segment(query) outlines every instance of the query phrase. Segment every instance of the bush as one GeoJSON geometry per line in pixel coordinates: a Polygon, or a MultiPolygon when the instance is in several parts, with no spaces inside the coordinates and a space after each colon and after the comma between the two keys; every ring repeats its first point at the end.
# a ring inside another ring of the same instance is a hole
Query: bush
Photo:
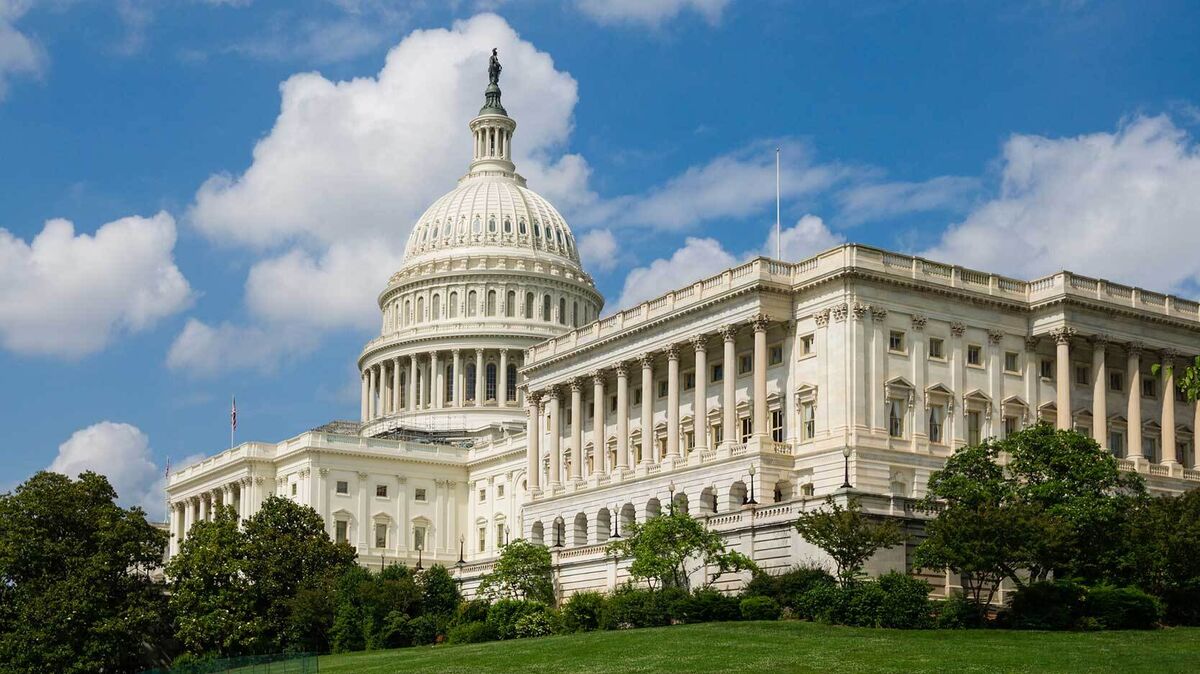
{"type": "Polygon", "coordinates": [[[516,638],[533,638],[551,635],[554,631],[554,622],[549,611],[543,610],[522,615],[517,621],[514,630],[516,638]]]}
{"type": "Polygon", "coordinates": [[[669,609],[670,603],[682,596],[682,591],[676,592],[644,590],[626,586],[618,590],[606,600],[602,614],[601,627],[606,630],[661,626],[670,624],[671,620],[669,609]]]}
{"type": "Polygon", "coordinates": [[[382,628],[379,634],[380,645],[384,648],[398,648],[412,645],[410,621],[408,616],[397,611],[392,611],[386,617],[382,628]]]}
{"type": "Polygon", "coordinates": [[[829,585],[819,584],[814,586],[800,596],[794,612],[797,617],[834,624],[838,624],[844,621],[845,605],[848,595],[838,585],[829,585]]]}
{"type": "Polygon", "coordinates": [[[1177,625],[1200,626],[1200,580],[1195,580],[1183,586],[1170,588],[1163,592],[1161,596],[1165,605],[1165,613],[1164,620],[1170,624],[1177,625]]]}
{"type": "Polygon", "coordinates": [[[818,585],[835,585],[836,581],[825,569],[817,567],[796,567],[779,574],[756,573],[742,593],[746,596],[766,596],[775,600],[780,606],[789,610],[798,617],[811,618],[811,615],[805,615],[801,608],[803,595],[818,585]]]}
{"type": "Polygon", "coordinates": [[[688,596],[679,598],[673,602],[670,608],[671,619],[675,622],[686,623],[717,622],[741,620],[739,599],[710,588],[703,588],[697,590],[688,596]]]}
{"type": "Polygon", "coordinates": [[[434,644],[438,643],[447,631],[445,623],[436,616],[427,614],[419,616],[408,621],[408,629],[412,645],[417,646],[434,644]]]}
{"type": "Polygon", "coordinates": [[[960,594],[955,594],[946,599],[931,602],[931,611],[934,616],[934,625],[939,629],[964,629],[982,627],[981,617],[976,605],[960,594]]]}
{"type": "Polygon", "coordinates": [[[1162,607],[1158,599],[1134,587],[1121,588],[1107,585],[1098,585],[1087,591],[1083,606],[1084,615],[1097,621],[1102,629],[1152,629],[1163,616],[1162,607]]]}
{"type": "Polygon", "coordinates": [[[463,644],[480,643],[495,640],[495,633],[486,622],[477,621],[473,622],[462,622],[451,628],[446,640],[451,644],[463,644]]]}
{"type": "Polygon", "coordinates": [[[1026,586],[1014,594],[1010,607],[1010,618],[1012,627],[1020,629],[1063,630],[1073,628],[1077,619],[1081,617],[1085,591],[1080,585],[1067,581],[1052,581],[1050,582],[1036,582],[1026,586]]]}
{"type": "Polygon", "coordinates": [[[879,627],[909,629],[927,629],[933,626],[932,609],[929,598],[930,585],[925,581],[897,571],[882,575],[877,582],[885,596],[876,621],[879,627]]]}
{"type": "Polygon", "coordinates": [[[459,604],[456,612],[455,623],[459,624],[477,622],[486,622],[491,603],[483,599],[474,599],[476,600],[465,601],[459,604]]]}
{"type": "Polygon", "coordinates": [[[841,624],[864,627],[879,627],[880,618],[887,596],[885,592],[878,582],[872,581],[862,581],[853,583],[843,588],[844,598],[842,603],[843,609],[841,624]]]}
{"type": "Polygon", "coordinates": [[[605,596],[598,592],[581,592],[573,595],[566,600],[562,606],[561,615],[563,630],[569,632],[592,631],[600,628],[601,622],[606,600],[605,596]]]}
{"type": "Polygon", "coordinates": [[[739,607],[741,615],[744,620],[778,620],[782,612],[778,603],[769,597],[761,596],[754,596],[742,599],[739,607]]]}
{"type": "Polygon", "coordinates": [[[521,618],[527,615],[546,612],[547,607],[540,602],[524,600],[508,599],[502,599],[493,603],[488,612],[486,622],[498,639],[503,640],[518,638],[517,625],[521,618]]]}

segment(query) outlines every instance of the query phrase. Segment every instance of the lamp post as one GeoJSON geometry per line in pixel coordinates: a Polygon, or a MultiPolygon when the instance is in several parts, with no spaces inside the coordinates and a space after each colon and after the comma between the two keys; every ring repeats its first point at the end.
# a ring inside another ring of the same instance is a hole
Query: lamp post
{"type": "Polygon", "coordinates": [[[460,533],[460,555],[455,565],[457,572],[457,578],[460,595],[462,594],[463,578],[463,569],[465,565],[464,553],[465,549],[465,535],[460,533]]]}
{"type": "Polygon", "coordinates": [[[562,539],[565,532],[565,520],[561,530],[557,525],[556,521],[554,525],[555,529],[555,539],[556,541],[554,547],[559,548],[565,547],[562,539]]]}
{"type": "Polygon", "coordinates": [[[715,514],[719,512],[718,500],[718,490],[715,482],[712,486],[712,512],[715,514]]]}
{"type": "Polygon", "coordinates": [[[755,464],[751,463],[749,467],[750,485],[750,494],[749,498],[746,502],[747,505],[757,505],[757,502],[755,498],[755,477],[756,469],[755,464]]]}
{"type": "Polygon", "coordinates": [[[612,538],[617,539],[621,538],[619,531],[620,511],[616,508],[620,508],[618,503],[614,508],[614,517],[613,522],[614,526],[614,530],[612,538]]]}
{"type": "Polygon", "coordinates": [[[851,454],[851,448],[847,445],[842,451],[844,459],[844,481],[840,488],[845,489],[853,488],[849,480],[849,458],[851,454]]]}
{"type": "Polygon", "coordinates": [[[669,501],[668,512],[673,515],[675,507],[674,495],[676,487],[673,481],[670,481],[668,486],[669,496],[669,501]]]}
{"type": "Polygon", "coordinates": [[[418,557],[418,561],[414,571],[418,572],[423,571],[422,557],[423,549],[423,545],[417,545],[418,557]]]}

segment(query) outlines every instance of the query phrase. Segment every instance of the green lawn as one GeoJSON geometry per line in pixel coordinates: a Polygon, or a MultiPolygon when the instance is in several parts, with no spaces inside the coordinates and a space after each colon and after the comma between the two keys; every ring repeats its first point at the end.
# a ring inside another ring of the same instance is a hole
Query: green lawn
{"type": "Polygon", "coordinates": [[[415,672],[458,673],[505,672],[565,674],[571,672],[720,672],[724,674],[747,674],[789,672],[1104,672],[1200,672],[1200,628],[1178,628],[1144,632],[1059,633],[1006,631],[906,631],[836,627],[804,622],[784,622],[715,623],[564,636],[473,645],[428,647],[327,656],[320,659],[321,674],[359,674],[415,672]]]}

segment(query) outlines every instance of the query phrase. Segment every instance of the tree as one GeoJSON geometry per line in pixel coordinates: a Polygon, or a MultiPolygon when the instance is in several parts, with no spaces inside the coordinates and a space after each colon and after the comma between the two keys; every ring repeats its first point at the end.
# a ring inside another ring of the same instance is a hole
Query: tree
{"type": "Polygon", "coordinates": [[[861,505],[858,499],[850,498],[844,508],[830,496],[826,498],[826,508],[800,514],[794,525],[803,538],[824,550],[833,559],[838,577],[843,585],[847,585],[860,575],[863,564],[879,549],[898,545],[904,541],[905,537],[897,521],[888,519],[874,519],[862,513],[861,505]]]}
{"type": "Polygon", "coordinates": [[[1169,619],[1177,623],[1200,624],[1200,553],[1200,489],[1195,489],[1178,496],[1165,496],[1146,500],[1133,514],[1123,537],[1128,543],[1122,563],[1123,574],[1119,581],[1134,584],[1166,601],[1169,619]]]}
{"type": "Polygon", "coordinates": [[[116,504],[117,495],[105,477],[91,472],[81,473],[76,481],[59,473],[39,472],[10,493],[0,493],[0,670],[7,672],[131,672],[153,665],[151,650],[165,632],[166,601],[161,587],[150,579],[149,571],[161,563],[167,536],[149,524],[140,508],[123,509],[116,504]]]}
{"type": "MultiPolygon", "coordinates": [[[[1200,400],[1200,356],[1196,356],[1193,362],[1179,371],[1168,365],[1175,375],[1175,387],[1184,393],[1187,400],[1191,402],[1200,400]]],[[[1161,364],[1156,363],[1151,366],[1152,373],[1156,376],[1160,375],[1162,368],[1161,364]]]]}
{"type": "Polygon", "coordinates": [[[629,571],[632,577],[646,581],[652,589],[671,587],[689,590],[691,574],[702,566],[708,570],[702,587],[707,587],[726,573],[758,570],[753,561],[742,553],[727,550],[720,534],[705,527],[703,523],[685,513],[670,507],[667,514],[657,516],[642,523],[635,522],[627,526],[625,539],[609,543],[607,550],[611,556],[632,558],[629,571]]]}
{"type": "Polygon", "coordinates": [[[462,600],[457,581],[451,576],[446,568],[439,564],[435,564],[420,574],[418,579],[423,601],[424,612],[431,615],[450,616],[454,614],[462,600]]]}
{"type": "Polygon", "coordinates": [[[508,598],[535,600],[551,605],[555,604],[555,594],[552,571],[551,555],[546,547],[517,538],[504,545],[491,573],[485,575],[481,580],[480,593],[493,599],[508,598]]]}

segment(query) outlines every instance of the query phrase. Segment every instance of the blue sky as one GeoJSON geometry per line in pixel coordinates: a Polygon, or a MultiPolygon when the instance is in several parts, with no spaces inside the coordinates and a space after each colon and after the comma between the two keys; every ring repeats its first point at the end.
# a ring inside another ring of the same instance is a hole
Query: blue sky
{"type": "Polygon", "coordinates": [[[15,485],[37,469],[100,467],[110,473],[126,501],[159,510],[162,466],[227,446],[229,396],[238,395],[240,439],[277,440],[358,410],[355,356],[377,328],[373,297],[396,266],[412,221],[464,171],[469,153],[466,123],[481,101],[488,49],[500,45],[506,106],[517,121],[518,169],[565,213],[612,311],[769,249],[774,211],[774,147],[784,147],[784,257],[797,258],[848,239],[1022,277],[1063,268],[1196,296],[1200,245],[1200,6],[1193,2],[797,2],[705,0],[442,2],[203,0],[0,0],[0,419],[4,425],[0,488],[15,485]]]}

